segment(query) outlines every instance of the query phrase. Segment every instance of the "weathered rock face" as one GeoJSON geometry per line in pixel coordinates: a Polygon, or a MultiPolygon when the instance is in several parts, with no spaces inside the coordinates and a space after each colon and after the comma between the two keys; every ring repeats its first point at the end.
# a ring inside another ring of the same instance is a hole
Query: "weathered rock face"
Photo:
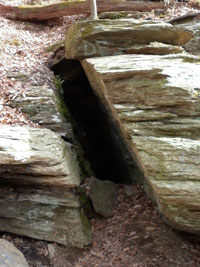
{"type": "MultiPolygon", "coordinates": [[[[9,106],[14,107],[18,107],[27,114],[28,118],[34,122],[38,123],[44,127],[50,129],[55,132],[59,133],[60,135],[68,140],[73,140],[74,138],[71,123],[67,120],[65,116],[67,111],[65,106],[62,106],[63,103],[60,101],[53,88],[49,88],[36,85],[30,85],[26,90],[26,94],[22,96],[20,95],[14,98],[10,101],[9,106]]],[[[10,78],[15,78],[15,80],[29,82],[29,78],[28,75],[21,73],[17,73],[9,73],[8,76],[10,78]]]]}
{"type": "Polygon", "coordinates": [[[29,266],[26,260],[21,252],[11,243],[6,240],[2,239],[0,239],[0,267],[27,267],[29,266]]]}
{"type": "Polygon", "coordinates": [[[57,186],[74,187],[79,185],[80,181],[80,170],[73,150],[70,144],[66,143],[55,133],[47,129],[24,127],[17,127],[5,125],[0,125],[0,167],[1,179],[8,179],[20,183],[40,185],[48,185],[57,186]]]}
{"type": "Polygon", "coordinates": [[[80,59],[92,57],[114,55],[118,55],[123,54],[135,45],[142,44],[142,45],[147,44],[147,45],[151,42],[158,42],[168,44],[181,46],[190,40],[194,36],[191,32],[175,27],[170,24],[152,21],[148,21],[129,19],[121,19],[119,20],[98,20],[94,21],[90,20],[77,22],[69,28],[66,34],[66,58],[71,59],[80,59]]]}
{"type": "Polygon", "coordinates": [[[87,219],[85,216],[83,211],[80,206],[79,201],[72,191],[60,188],[35,188],[31,189],[23,186],[18,187],[14,186],[1,185],[0,196],[0,230],[44,240],[56,242],[65,245],[69,244],[81,248],[90,243],[91,239],[90,227],[87,219]]]}
{"type": "Polygon", "coordinates": [[[28,236],[34,238],[57,242],[65,245],[70,244],[79,247],[89,244],[91,237],[89,224],[80,205],[79,200],[72,189],[78,186],[80,182],[80,171],[76,157],[71,145],[63,141],[59,135],[47,129],[24,127],[16,126],[0,125],[0,172],[1,176],[0,183],[0,230],[28,236]]]}
{"type": "Polygon", "coordinates": [[[125,55],[127,56],[118,56],[87,59],[82,62],[84,68],[95,92],[113,118],[113,124],[117,125],[119,130],[124,136],[124,138],[132,151],[133,159],[138,165],[145,176],[148,191],[157,203],[160,210],[169,224],[176,228],[195,233],[200,233],[200,216],[199,211],[200,205],[199,198],[200,176],[200,153],[200,144],[199,140],[200,132],[200,101],[199,80],[200,66],[198,58],[190,57],[182,55],[176,56],[125,55]]]}

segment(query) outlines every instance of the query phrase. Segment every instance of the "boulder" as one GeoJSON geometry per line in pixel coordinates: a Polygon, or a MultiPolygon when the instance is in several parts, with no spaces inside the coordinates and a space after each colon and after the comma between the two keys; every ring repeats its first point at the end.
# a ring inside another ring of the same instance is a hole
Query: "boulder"
{"type": "Polygon", "coordinates": [[[95,212],[105,217],[111,217],[113,214],[114,209],[116,205],[117,199],[117,194],[118,188],[116,184],[114,182],[106,180],[100,180],[94,177],[92,177],[89,184],[90,188],[90,191],[89,196],[92,202],[95,212]]]}
{"type": "Polygon", "coordinates": [[[200,203],[199,199],[200,177],[200,100],[199,77],[200,69],[199,58],[180,54],[180,55],[161,56],[141,55],[125,55],[87,59],[83,60],[82,64],[97,97],[112,118],[111,127],[114,125],[124,138],[125,142],[132,152],[132,162],[139,167],[140,171],[145,177],[145,186],[147,191],[157,204],[160,211],[168,223],[175,228],[189,232],[200,234],[200,203]]]}
{"type": "Polygon", "coordinates": [[[63,186],[67,188],[79,186],[80,181],[80,170],[77,162],[75,153],[69,143],[63,141],[59,135],[47,129],[15,126],[5,125],[0,125],[0,168],[1,180],[13,181],[13,182],[21,184],[28,184],[52,186],[63,186]]]}
{"type": "Polygon", "coordinates": [[[159,42],[167,44],[181,46],[188,42],[194,35],[190,32],[167,23],[132,19],[124,19],[114,20],[104,19],[102,20],[86,20],[77,22],[67,29],[65,46],[66,48],[66,58],[71,59],[82,59],[92,57],[115,55],[125,54],[129,49],[135,45],[147,45],[151,42],[159,42]]]}
{"type": "Polygon", "coordinates": [[[21,252],[11,243],[6,240],[2,239],[0,239],[0,267],[27,267],[29,266],[25,258],[21,252]]]}

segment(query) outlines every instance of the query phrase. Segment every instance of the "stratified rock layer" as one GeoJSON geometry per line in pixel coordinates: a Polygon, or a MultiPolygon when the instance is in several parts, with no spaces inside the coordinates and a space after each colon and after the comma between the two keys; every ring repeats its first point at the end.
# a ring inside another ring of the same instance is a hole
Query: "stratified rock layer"
{"type": "Polygon", "coordinates": [[[164,216],[166,221],[174,227],[186,231],[200,234],[200,199],[199,197],[200,187],[200,92],[199,85],[200,81],[199,77],[200,69],[199,59],[182,55],[176,56],[125,55],[127,56],[118,56],[87,59],[82,62],[91,84],[95,92],[113,118],[113,123],[118,126],[132,152],[134,159],[144,174],[146,179],[147,190],[156,201],[161,212],[164,216]]]}
{"type": "Polygon", "coordinates": [[[163,22],[147,21],[130,19],[110,20],[104,20],[90,20],[77,22],[69,28],[66,34],[66,58],[71,59],[80,59],[93,57],[124,54],[135,45],[141,45],[148,44],[151,42],[158,42],[168,44],[181,46],[190,40],[194,35],[190,32],[163,22]]]}
{"type": "Polygon", "coordinates": [[[21,109],[27,115],[28,119],[41,125],[46,128],[58,133],[63,137],[68,140],[74,141],[74,137],[71,124],[66,117],[68,114],[66,106],[64,106],[61,100],[56,93],[58,90],[45,86],[31,85],[27,86],[26,83],[31,83],[29,75],[22,73],[15,72],[11,72],[6,75],[10,78],[13,78],[23,84],[25,81],[26,91],[24,95],[19,95],[13,98],[8,104],[10,106],[15,108],[17,107],[21,109]]]}
{"type": "Polygon", "coordinates": [[[76,157],[71,145],[63,141],[59,135],[47,129],[4,125],[0,125],[0,229],[2,231],[6,231],[31,237],[60,243],[65,245],[70,244],[77,247],[82,247],[90,243],[91,236],[89,224],[80,205],[79,200],[72,189],[79,186],[80,180],[80,171],[76,157]]]}
{"type": "Polygon", "coordinates": [[[64,142],[59,136],[59,135],[47,129],[13,126],[5,125],[0,125],[0,167],[1,179],[8,179],[20,183],[40,185],[46,185],[72,187],[78,186],[80,182],[80,170],[73,150],[70,144],[64,142]]]}

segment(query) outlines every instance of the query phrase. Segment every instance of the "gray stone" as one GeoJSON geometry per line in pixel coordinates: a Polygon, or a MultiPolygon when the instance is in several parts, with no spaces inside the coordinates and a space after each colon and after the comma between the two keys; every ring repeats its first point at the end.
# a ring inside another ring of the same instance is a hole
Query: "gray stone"
{"type": "Polygon", "coordinates": [[[56,249],[55,251],[55,246],[52,244],[48,244],[48,250],[49,258],[52,259],[55,257],[56,249]]]}
{"type": "Polygon", "coordinates": [[[40,185],[72,187],[78,186],[80,182],[80,172],[75,153],[70,144],[63,141],[59,135],[47,129],[15,126],[5,125],[0,125],[0,168],[1,180],[5,180],[14,181],[20,183],[40,185]]]}
{"type": "Polygon", "coordinates": [[[2,239],[0,239],[0,267],[27,267],[29,266],[25,258],[21,252],[11,243],[6,240],[2,239]]]}
{"type": "Polygon", "coordinates": [[[100,180],[94,177],[92,177],[89,184],[90,188],[90,191],[89,195],[91,199],[95,212],[105,217],[110,217],[113,215],[113,211],[116,205],[118,188],[116,184],[110,181],[104,180],[100,180]]]}
{"type": "Polygon", "coordinates": [[[199,196],[200,180],[200,95],[199,85],[200,59],[197,57],[181,55],[160,56],[142,55],[126,55],[88,59],[83,61],[82,63],[95,93],[103,104],[109,115],[113,118],[111,126],[115,125],[124,137],[126,144],[132,151],[132,163],[138,165],[140,172],[144,174],[147,191],[156,202],[160,211],[168,223],[175,228],[189,232],[200,234],[200,200],[199,196]]]}
{"type": "Polygon", "coordinates": [[[0,186],[0,231],[10,232],[15,234],[27,236],[32,238],[45,240],[59,243],[65,245],[70,245],[81,248],[87,245],[91,242],[91,235],[89,223],[83,211],[80,207],[79,201],[72,191],[68,191],[63,188],[42,188],[38,189],[33,187],[32,188],[24,186],[0,186]]]}
{"type": "MultiPolygon", "coordinates": [[[[7,104],[11,107],[15,108],[17,107],[25,113],[30,120],[39,124],[46,128],[56,132],[68,140],[74,140],[74,137],[71,124],[67,118],[69,115],[66,106],[59,100],[58,93],[52,88],[45,86],[40,86],[36,85],[32,85],[26,86],[26,90],[24,95],[20,95],[13,97],[11,101],[7,104]]],[[[30,83],[30,77],[22,73],[13,72],[8,74],[8,78],[14,78],[22,82],[26,81],[26,83],[30,83]]]]}
{"type": "Polygon", "coordinates": [[[65,245],[69,244],[81,248],[90,243],[91,239],[90,226],[80,206],[79,200],[71,189],[80,185],[80,169],[74,152],[71,145],[63,141],[59,135],[47,129],[4,125],[0,125],[0,172],[1,176],[0,193],[0,231],[5,231],[27,236],[34,238],[60,243],[65,245]]]}
{"type": "Polygon", "coordinates": [[[181,46],[190,40],[193,36],[192,32],[190,32],[167,23],[151,21],[128,19],[112,20],[108,20],[96,20],[94,21],[90,20],[77,22],[69,28],[66,34],[66,58],[71,59],[80,59],[92,57],[115,55],[125,54],[129,49],[135,45],[147,45],[151,42],[158,42],[173,45],[181,46]]]}

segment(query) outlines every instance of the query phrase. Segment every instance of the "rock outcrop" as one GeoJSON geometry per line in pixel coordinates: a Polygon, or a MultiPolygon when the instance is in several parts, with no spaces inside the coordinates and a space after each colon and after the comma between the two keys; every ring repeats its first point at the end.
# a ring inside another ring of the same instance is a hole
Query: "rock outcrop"
{"type": "Polygon", "coordinates": [[[6,240],[2,239],[0,239],[0,267],[27,267],[29,266],[25,258],[21,252],[11,243],[6,240]]]}
{"type": "Polygon", "coordinates": [[[98,20],[94,21],[90,20],[77,22],[68,29],[65,47],[66,47],[66,58],[71,59],[82,59],[92,57],[115,55],[125,54],[136,45],[148,45],[152,42],[158,42],[166,44],[182,46],[190,40],[193,36],[192,32],[179,28],[168,23],[151,21],[130,19],[110,20],[103,19],[105,20],[98,20]]]}
{"type": "Polygon", "coordinates": [[[145,177],[146,189],[151,196],[157,203],[159,209],[167,222],[175,228],[194,233],[200,233],[200,216],[199,212],[200,206],[199,198],[200,178],[200,151],[200,143],[199,139],[200,135],[200,100],[199,79],[200,67],[198,58],[184,55],[164,56],[138,55],[122,55],[118,56],[106,57],[88,59],[84,60],[82,64],[87,74],[94,91],[112,119],[112,123],[118,127],[133,155],[133,160],[139,167],[145,177]]]}
{"type": "MultiPolygon", "coordinates": [[[[39,124],[46,128],[50,129],[55,132],[60,134],[64,138],[67,140],[73,141],[74,137],[72,128],[71,124],[67,118],[67,110],[59,98],[54,89],[46,86],[40,86],[36,84],[34,85],[29,85],[26,89],[25,95],[19,95],[13,98],[8,104],[11,107],[17,107],[21,109],[27,116],[30,120],[39,124]]],[[[32,83],[29,75],[22,73],[12,72],[8,73],[8,77],[12,79],[13,78],[17,81],[21,82],[23,85],[23,82],[32,83]]]]}
{"type": "Polygon", "coordinates": [[[7,180],[19,183],[40,185],[47,186],[75,187],[79,185],[80,181],[80,172],[75,153],[69,143],[65,142],[55,133],[47,129],[14,126],[4,125],[0,125],[0,166],[1,180],[7,180]]]}
{"type": "Polygon", "coordinates": [[[90,228],[79,202],[79,198],[75,194],[73,188],[79,187],[80,179],[80,172],[75,153],[71,145],[63,141],[59,135],[47,129],[4,125],[0,126],[0,171],[1,175],[0,192],[0,230],[28,236],[34,238],[57,242],[65,245],[70,244],[78,247],[82,247],[90,242],[90,228]]]}

